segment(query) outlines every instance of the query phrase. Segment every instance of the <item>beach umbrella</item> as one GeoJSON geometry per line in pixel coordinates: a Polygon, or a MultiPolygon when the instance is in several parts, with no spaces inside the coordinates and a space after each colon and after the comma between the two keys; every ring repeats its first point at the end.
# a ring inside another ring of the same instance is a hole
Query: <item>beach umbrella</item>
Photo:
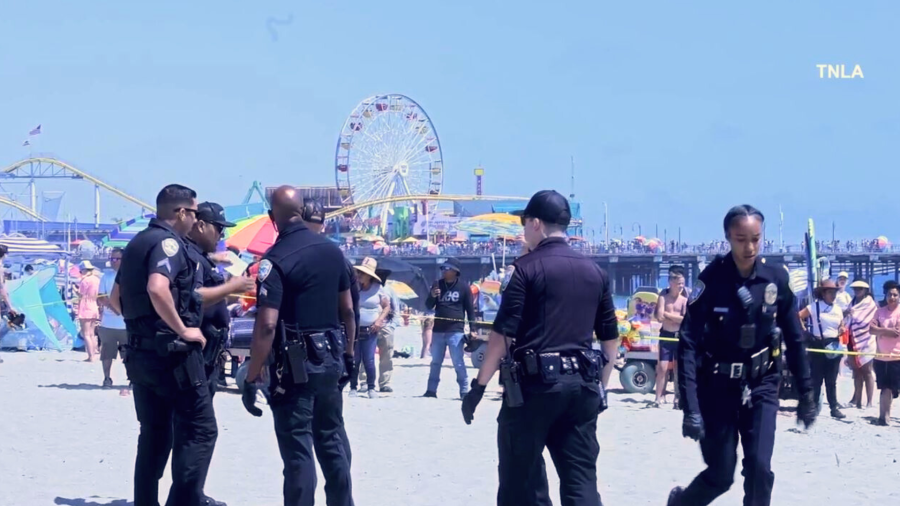
{"type": "Polygon", "coordinates": [[[891,244],[886,236],[880,236],[876,238],[876,243],[879,248],[885,248],[887,247],[891,244]]]}
{"type": "Polygon", "coordinates": [[[386,286],[390,287],[393,292],[402,300],[410,300],[418,297],[414,290],[407,284],[399,281],[393,280],[389,280],[386,282],[386,286]]]}
{"type": "Polygon", "coordinates": [[[46,254],[60,254],[64,252],[60,247],[43,240],[27,237],[20,234],[12,234],[10,235],[0,236],[0,244],[6,246],[9,254],[37,255],[46,254]]]}
{"type": "Polygon", "coordinates": [[[271,220],[266,216],[261,216],[245,220],[241,229],[235,232],[231,232],[225,241],[226,247],[233,247],[241,251],[247,251],[254,254],[261,255],[265,253],[274,243],[277,236],[275,228],[271,220]]]}

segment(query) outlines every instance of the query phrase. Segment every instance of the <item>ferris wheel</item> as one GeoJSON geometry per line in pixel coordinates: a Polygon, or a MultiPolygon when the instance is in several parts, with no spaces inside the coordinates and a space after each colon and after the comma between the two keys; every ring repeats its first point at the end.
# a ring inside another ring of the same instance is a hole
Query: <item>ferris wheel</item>
{"type": "MultiPolygon", "coordinates": [[[[359,204],[385,198],[409,195],[438,195],[442,192],[443,171],[440,141],[430,118],[419,104],[404,95],[390,94],[369,97],[358,104],[344,123],[336,146],[335,165],[336,183],[344,205],[359,204]]],[[[355,215],[357,223],[375,223],[384,227],[391,204],[382,204],[358,211],[355,215]]]]}

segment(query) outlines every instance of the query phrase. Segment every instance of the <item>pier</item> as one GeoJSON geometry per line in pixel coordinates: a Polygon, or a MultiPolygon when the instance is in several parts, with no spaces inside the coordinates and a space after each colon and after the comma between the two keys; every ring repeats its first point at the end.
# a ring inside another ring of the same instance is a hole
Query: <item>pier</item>
{"type": "MultiPolygon", "coordinates": [[[[630,296],[636,288],[643,286],[660,286],[660,279],[667,277],[669,266],[680,265],[684,267],[688,284],[692,286],[704,266],[715,258],[716,254],[663,254],[624,253],[589,255],[595,262],[607,271],[612,281],[613,295],[630,296]]],[[[875,275],[888,275],[900,282],[900,252],[883,253],[835,253],[820,255],[829,259],[833,278],[841,271],[848,271],[851,280],[862,279],[871,284],[875,275]]],[[[463,269],[462,276],[471,281],[486,277],[494,268],[494,260],[489,256],[459,256],[463,269]]],[[[447,256],[407,256],[394,258],[405,261],[420,268],[428,284],[440,276],[439,268],[447,256]]],[[[791,270],[805,267],[806,257],[801,253],[768,253],[762,255],[768,265],[785,265],[791,270]]],[[[350,257],[358,263],[362,259],[363,254],[350,257]]],[[[496,257],[497,269],[502,268],[501,258],[496,257]]],[[[510,265],[515,258],[507,257],[505,262],[510,265]]]]}

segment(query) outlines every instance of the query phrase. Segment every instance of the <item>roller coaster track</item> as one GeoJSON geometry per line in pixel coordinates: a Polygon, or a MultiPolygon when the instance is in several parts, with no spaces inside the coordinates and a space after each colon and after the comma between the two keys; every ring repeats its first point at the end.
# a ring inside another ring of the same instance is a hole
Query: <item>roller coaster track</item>
{"type": "Polygon", "coordinates": [[[48,221],[38,214],[33,212],[30,208],[18,202],[2,197],[0,197],[0,205],[6,205],[14,208],[38,221],[48,221]]]}
{"type": "Polygon", "coordinates": [[[523,197],[490,196],[454,195],[434,195],[426,194],[424,195],[407,195],[388,197],[360,203],[344,207],[336,211],[327,214],[326,219],[334,218],[350,212],[354,212],[365,208],[388,203],[406,202],[413,201],[462,201],[485,200],[527,201],[530,199],[523,197]]]}
{"type": "MultiPolygon", "coordinates": [[[[147,210],[155,213],[155,207],[133,196],[78,169],[67,163],[57,159],[46,157],[36,157],[20,161],[3,169],[0,176],[28,179],[49,178],[62,178],[83,179],[147,210]]],[[[18,206],[12,206],[24,212],[23,208],[18,206]]],[[[25,213],[34,216],[30,209],[25,213]]],[[[8,202],[0,202],[6,204],[8,202]]]]}

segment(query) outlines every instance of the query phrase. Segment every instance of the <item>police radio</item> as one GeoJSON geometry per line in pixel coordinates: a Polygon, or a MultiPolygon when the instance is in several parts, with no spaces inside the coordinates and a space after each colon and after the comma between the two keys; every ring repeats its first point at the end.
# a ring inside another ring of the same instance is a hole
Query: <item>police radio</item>
{"type": "Polygon", "coordinates": [[[756,327],[751,309],[753,302],[753,297],[750,291],[744,285],[738,289],[737,294],[747,314],[747,323],[741,326],[739,345],[740,349],[748,350],[754,347],[756,339],[756,327]]]}

